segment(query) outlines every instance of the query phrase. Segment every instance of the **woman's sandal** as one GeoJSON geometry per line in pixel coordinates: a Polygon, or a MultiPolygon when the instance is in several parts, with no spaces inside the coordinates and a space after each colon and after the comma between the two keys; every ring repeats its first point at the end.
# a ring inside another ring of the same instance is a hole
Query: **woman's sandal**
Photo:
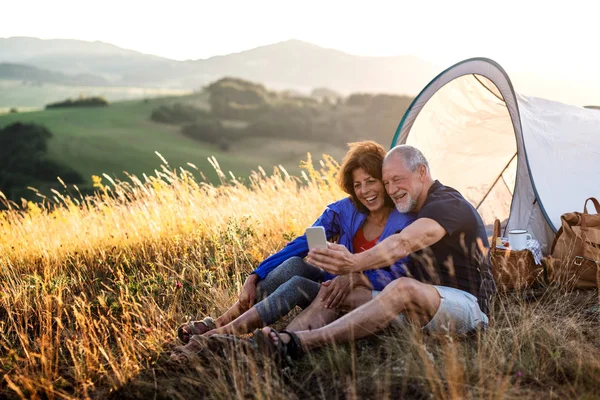
{"type": "Polygon", "coordinates": [[[278,364],[291,364],[293,360],[301,358],[304,352],[298,337],[295,333],[283,330],[284,331],[279,332],[272,328],[271,329],[270,333],[265,335],[264,331],[261,329],[257,329],[254,331],[252,340],[263,354],[271,358],[278,364]],[[290,341],[288,343],[284,343],[281,337],[281,334],[286,334],[290,337],[290,341]],[[278,338],[278,343],[276,344],[271,340],[270,335],[271,332],[275,334],[278,338]]]}
{"type": "Polygon", "coordinates": [[[204,319],[197,321],[188,321],[187,323],[180,325],[177,329],[177,335],[180,340],[184,343],[188,343],[193,335],[201,335],[211,330],[217,329],[214,320],[210,317],[205,317],[204,319]]]}

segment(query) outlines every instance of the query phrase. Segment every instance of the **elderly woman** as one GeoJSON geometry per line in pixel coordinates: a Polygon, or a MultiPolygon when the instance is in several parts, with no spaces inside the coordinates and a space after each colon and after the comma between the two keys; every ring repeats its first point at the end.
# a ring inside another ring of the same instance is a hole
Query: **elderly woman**
{"type": "MultiPolygon", "coordinates": [[[[297,305],[304,309],[314,301],[321,289],[321,296],[317,300],[330,310],[351,309],[372,299],[372,290],[381,290],[394,279],[405,275],[403,259],[386,268],[365,271],[359,274],[335,276],[303,261],[309,250],[305,234],[290,242],[285,248],[265,260],[247,277],[237,302],[224,314],[215,320],[207,318],[201,321],[193,321],[178,327],[178,337],[189,345],[176,348],[173,358],[186,355],[202,346],[197,335],[230,334],[245,334],[257,328],[269,325],[283,317],[297,305]]],[[[367,250],[383,239],[402,230],[415,219],[413,215],[399,213],[386,193],[382,180],[381,173],[385,150],[375,142],[366,141],[349,144],[350,148],[342,163],[338,179],[339,184],[349,197],[329,205],[312,226],[324,226],[328,240],[338,237],[338,244],[346,246],[350,252],[357,253],[367,250]]],[[[305,314],[295,323],[300,328],[306,328],[308,323],[321,326],[330,321],[310,321],[310,314],[305,314]]],[[[325,319],[334,318],[335,311],[325,319]]],[[[318,315],[323,319],[323,312],[318,315]]]]}

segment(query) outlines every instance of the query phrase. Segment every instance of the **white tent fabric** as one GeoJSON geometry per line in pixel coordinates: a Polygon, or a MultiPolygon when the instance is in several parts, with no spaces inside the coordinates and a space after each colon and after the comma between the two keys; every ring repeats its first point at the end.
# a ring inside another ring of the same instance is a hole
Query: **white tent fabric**
{"type": "Polygon", "coordinates": [[[491,227],[495,218],[505,221],[507,229],[526,228],[541,243],[543,252],[547,252],[556,231],[560,226],[560,217],[563,213],[582,210],[584,200],[591,196],[600,197],[600,111],[583,108],[537,98],[521,96],[515,92],[508,76],[498,64],[488,59],[478,58],[464,61],[449,68],[432,80],[414,100],[401,121],[392,144],[410,144],[420,149],[428,159],[433,176],[444,184],[456,188],[477,208],[487,226],[491,227]]]}

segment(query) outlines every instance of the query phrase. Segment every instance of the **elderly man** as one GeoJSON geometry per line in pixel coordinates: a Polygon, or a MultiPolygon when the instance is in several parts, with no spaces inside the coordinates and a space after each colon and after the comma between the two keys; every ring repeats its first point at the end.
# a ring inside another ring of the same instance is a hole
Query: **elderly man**
{"type": "MultiPolygon", "coordinates": [[[[278,333],[267,326],[258,341],[292,355],[333,342],[347,342],[370,335],[392,324],[397,325],[412,324],[431,332],[465,333],[488,325],[489,299],[496,289],[487,260],[488,242],[484,225],[476,210],[459,192],[432,178],[427,160],[419,150],[411,146],[401,145],[389,151],[383,163],[383,179],[386,190],[400,212],[417,212],[417,220],[400,232],[387,238],[371,249],[358,254],[352,254],[343,246],[330,243],[328,249],[312,250],[309,254],[308,262],[334,274],[344,274],[384,267],[403,257],[411,255],[411,261],[407,268],[410,277],[397,279],[380,292],[373,292],[373,299],[333,322],[317,329],[278,333]]],[[[315,308],[324,307],[316,300],[311,310],[304,310],[314,316],[315,308]]]]}

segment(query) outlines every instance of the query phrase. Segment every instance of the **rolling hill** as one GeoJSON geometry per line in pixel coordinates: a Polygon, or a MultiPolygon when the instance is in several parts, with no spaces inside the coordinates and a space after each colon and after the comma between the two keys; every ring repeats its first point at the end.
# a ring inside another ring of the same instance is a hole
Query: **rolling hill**
{"type": "Polygon", "coordinates": [[[104,86],[108,83],[104,78],[89,74],[82,74],[70,75],[59,72],[42,69],[28,65],[8,63],[0,63],[0,79],[5,80],[18,80],[33,83],[33,84],[48,83],[71,86],[104,86]]]}
{"type": "Polygon", "coordinates": [[[44,125],[55,135],[49,144],[48,154],[52,159],[59,160],[75,169],[91,184],[91,176],[105,173],[116,178],[125,178],[124,170],[140,177],[160,168],[161,160],[154,152],[158,151],[168,162],[171,168],[185,167],[189,169],[188,162],[193,164],[213,183],[219,183],[217,173],[206,158],[215,156],[224,173],[231,171],[237,176],[244,177],[261,165],[271,171],[273,165],[281,164],[291,172],[297,173],[300,160],[305,159],[308,151],[312,152],[315,159],[325,153],[339,158],[346,152],[345,143],[325,144],[301,139],[257,138],[246,138],[240,141],[230,151],[221,151],[218,146],[196,141],[181,134],[179,126],[156,123],[150,120],[150,116],[155,107],[181,102],[204,108],[208,108],[208,100],[205,92],[192,95],[128,101],[113,103],[108,107],[84,109],[78,108],[49,110],[34,112],[0,115],[0,128],[17,121],[44,125]]]}
{"type": "Polygon", "coordinates": [[[33,38],[15,37],[11,38],[0,38],[0,62],[24,64],[68,74],[89,74],[101,76],[110,85],[161,87],[195,89],[227,75],[261,82],[269,86],[280,89],[287,88],[307,91],[315,87],[323,86],[345,93],[361,91],[415,94],[439,71],[439,67],[412,56],[384,57],[362,57],[296,40],[281,42],[233,54],[192,61],[177,61],[124,49],[102,42],[89,42],[73,40],[45,40],[33,38]]]}

